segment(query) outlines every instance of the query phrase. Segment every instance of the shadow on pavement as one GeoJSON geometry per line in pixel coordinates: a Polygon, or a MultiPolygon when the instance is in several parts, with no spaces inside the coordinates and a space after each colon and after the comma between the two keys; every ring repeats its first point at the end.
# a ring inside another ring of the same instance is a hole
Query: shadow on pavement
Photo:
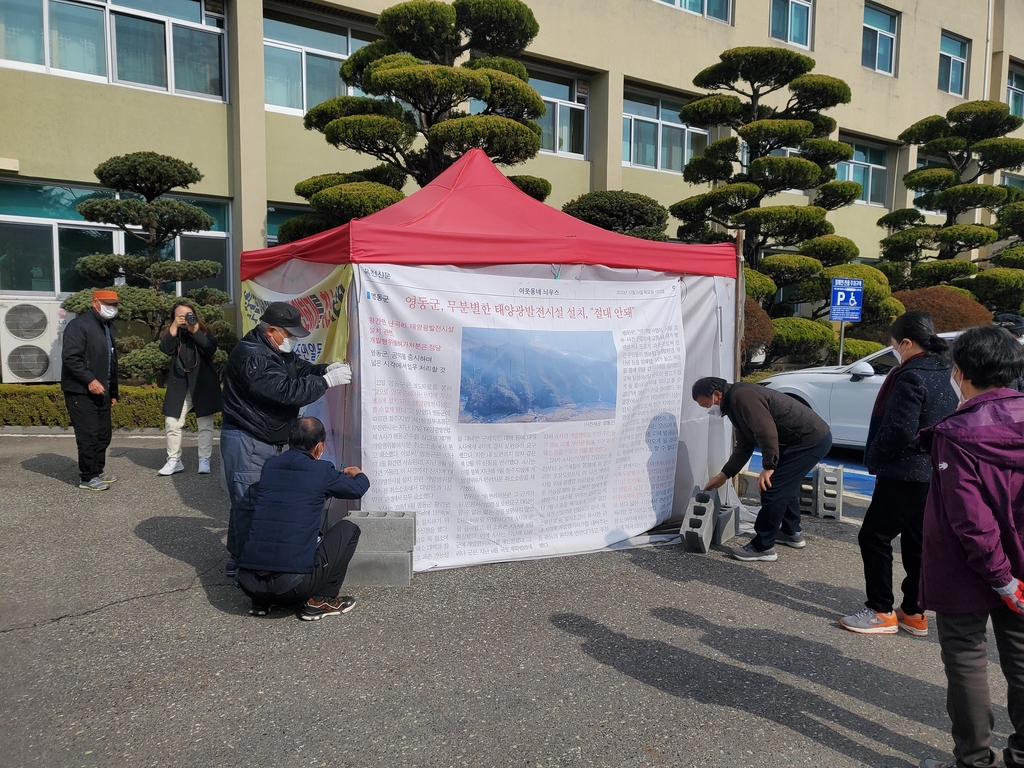
{"type": "Polygon", "coordinates": [[[22,469],[49,477],[53,479],[73,485],[78,485],[80,478],[77,459],[59,454],[51,453],[42,453],[22,461],[20,465],[22,469]]]}
{"type": "Polygon", "coordinates": [[[691,612],[671,607],[651,609],[652,616],[672,625],[703,632],[700,642],[742,663],[763,667],[771,667],[796,676],[903,717],[943,731],[949,727],[945,714],[946,691],[944,687],[928,683],[861,660],[844,656],[835,646],[765,629],[718,626],[691,612]],[[857,669],[857,675],[850,674],[853,668],[857,669]]]}
{"type": "MultiPolygon", "coordinates": [[[[582,650],[598,662],[668,694],[700,703],[726,707],[772,721],[813,741],[868,765],[912,768],[916,763],[879,753],[843,734],[852,731],[901,753],[913,755],[933,752],[935,748],[899,734],[803,689],[781,683],[772,677],[708,658],[661,641],[636,639],[614,631],[596,621],[576,614],[554,614],[550,620],[555,627],[583,638],[582,650]]],[[[768,765],[768,755],[758,754],[756,742],[746,745],[755,752],[750,764],[768,765]]]]}

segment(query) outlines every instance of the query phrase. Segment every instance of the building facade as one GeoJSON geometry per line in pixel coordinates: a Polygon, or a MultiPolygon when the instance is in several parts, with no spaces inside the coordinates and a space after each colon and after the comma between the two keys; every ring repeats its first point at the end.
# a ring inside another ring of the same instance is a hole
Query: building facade
{"type": "MultiPolygon", "coordinates": [[[[342,60],[374,37],[374,16],[391,3],[380,0],[290,0],[0,0],[0,291],[0,297],[53,303],[88,284],[74,271],[75,260],[92,252],[133,252],[135,238],[81,220],[74,207],[84,196],[99,192],[92,169],[110,156],[147,149],[189,160],[205,178],[183,196],[200,203],[218,222],[211,232],[179,237],[170,256],[180,259],[214,259],[226,268],[212,284],[238,296],[238,253],[274,242],[279,223],[305,210],[294,183],[318,173],[364,169],[378,161],[330,147],[319,133],[304,130],[301,117],[308,107],[346,91],[336,72],[342,60]]],[[[679,122],[679,106],[696,93],[691,79],[728,47],[774,45],[806,53],[817,61],[815,72],[843,78],[852,88],[853,102],[829,112],[838,122],[837,137],[854,145],[855,158],[839,168],[840,177],[861,181],[865,191],[857,204],[830,214],[838,232],[857,241],[864,261],[878,257],[879,216],[912,205],[913,194],[901,185],[901,175],[927,161],[896,138],[909,124],[968,100],[987,98],[1007,102],[1014,114],[1024,114],[1024,34],[1024,4],[1002,0],[888,0],[884,3],[843,0],[531,0],[541,31],[525,58],[534,86],[547,103],[540,155],[508,172],[534,174],[552,181],[550,204],[558,207],[586,191],[624,189],[647,194],[668,205],[702,190],[682,180],[684,163],[718,135],[679,122]]],[[[773,198],[778,204],[807,202],[796,192],[773,198]]],[[[1024,175],[1002,180],[1024,185],[1024,175]]]]}

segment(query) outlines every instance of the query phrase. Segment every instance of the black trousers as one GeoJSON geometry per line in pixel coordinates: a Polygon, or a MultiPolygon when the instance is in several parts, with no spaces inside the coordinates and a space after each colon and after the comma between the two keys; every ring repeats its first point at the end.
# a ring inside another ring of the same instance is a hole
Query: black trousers
{"type": "Polygon", "coordinates": [[[106,393],[101,395],[65,393],[65,400],[76,438],[81,480],[85,482],[102,475],[105,467],[105,453],[111,441],[111,427],[110,398],[106,393]]]}
{"type": "Polygon", "coordinates": [[[816,444],[801,446],[788,446],[781,449],[777,466],[771,477],[772,486],[761,493],[761,507],[754,524],[755,536],[751,543],[754,549],[762,551],[773,547],[780,530],[790,536],[801,531],[799,499],[799,488],[805,477],[828,453],[833,442],[830,432],[816,444]]]}
{"type": "Polygon", "coordinates": [[[905,613],[922,613],[918,600],[922,550],[923,514],[930,484],[879,477],[858,537],[864,568],[867,600],[864,605],[875,611],[889,613],[894,608],[893,579],[893,540],[900,535],[902,560],[906,576],[902,583],[903,600],[901,606],[905,613]]]}
{"type": "Polygon", "coordinates": [[[319,544],[315,554],[313,572],[306,574],[275,574],[270,578],[262,578],[247,569],[239,569],[238,582],[243,591],[256,602],[268,605],[291,605],[305,602],[310,597],[334,598],[338,596],[346,575],[348,566],[355,552],[360,534],[358,526],[347,520],[342,520],[326,531],[319,544]]]}
{"type": "Polygon", "coordinates": [[[1000,666],[1007,684],[1007,708],[1012,728],[1003,756],[1007,768],[1021,768],[1024,764],[1024,617],[1003,606],[990,612],[966,614],[936,614],[938,634],[942,659],[947,678],[947,710],[951,719],[955,753],[958,768],[996,768],[1000,762],[991,747],[994,716],[988,680],[988,665],[987,627],[990,616],[998,652],[1000,666]]]}

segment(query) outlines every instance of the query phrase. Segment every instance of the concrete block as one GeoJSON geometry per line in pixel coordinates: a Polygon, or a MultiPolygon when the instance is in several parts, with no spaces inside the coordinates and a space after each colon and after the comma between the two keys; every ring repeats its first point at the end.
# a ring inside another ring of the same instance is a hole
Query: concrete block
{"type": "Polygon", "coordinates": [[[819,465],[816,471],[816,501],[814,515],[820,518],[838,522],[842,520],[843,491],[843,466],[831,467],[819,465]]]}
{"type": "Polygon", "coordinates": [[[412,552],[364,552],[360,542],[347,570],[344,586],[410,586],[412,577],[412,552]]]}
{"type": "Polygon", "coordinates": [[[360,527],[360,538],[357,551],[361,553],[374,552],[412,552],[415,544],[415,513],[411,511],[385,511],[360,510],[351,512],[347,519],[360,527]]]}
{"type": "Polygon", "coordinates": [[[801,514],[814,515],[815,513],[817,501],[817,466],[802,482],[799,489],[799,506],[801,514]]]}
{"type": "Polygon", "coordinates": [[[735,506],[723,506],[717,510],[715,517],[715,523],[712,541],[713,545],[721,545],[735,537],[739,532],[739,507],[735,506]]]}
{"type": "Polygon", "coordinates": [[[718,503],[716,494],[701,491],[697,491],[689,501],[680,530],[681,535],[689,551],[704,553],[708,552],[714,535],[715,519],[718,503]]]}

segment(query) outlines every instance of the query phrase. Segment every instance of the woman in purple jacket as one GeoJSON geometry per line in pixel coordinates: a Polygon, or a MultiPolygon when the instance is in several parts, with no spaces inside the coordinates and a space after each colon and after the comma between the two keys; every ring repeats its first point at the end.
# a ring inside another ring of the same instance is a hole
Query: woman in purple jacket
{"type": "Polygon", "coordinates": [[[987,676],[988,657],[986,630],[991,616],[1001,666],[1008,685],[1008,708],[1014,731],[1003,754],[1007,766],[1024,766],[1024,592],[1018,579],[1024,577],[1024,395],[1007,388],[1024,373],[1024,349],[1005,329],[993,326],[968,329],[954,341],[951,383],[961,402],[959,409],[920,434],[920,445],[931,453],[933,468],[924,519],[920,599],[925,608],[935,611],[940,646],[947,679],[947,709],[952,721],[955,764],[925,758],[921,768],[974,768],[998,766],[999,760],[991,745],[994,718],[987,676]]]}

